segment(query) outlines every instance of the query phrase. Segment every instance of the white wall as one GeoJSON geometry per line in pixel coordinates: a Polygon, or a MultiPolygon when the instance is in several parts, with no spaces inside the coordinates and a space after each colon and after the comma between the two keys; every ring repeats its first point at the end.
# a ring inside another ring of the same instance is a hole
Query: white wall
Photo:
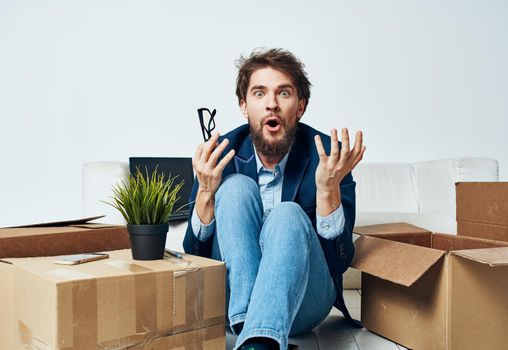
{"type": "Polygon", "coordinates": [[[204,106],[218,109],[217,122],[220,130],[224,132],[243,122],[234,93],[235,74],[234,59],[258,46],[289,48],[305,62],[314,89],[304,121],[326,131],[333,127],[346,127],[364,130],[367,147],[365,162],[408,162],[450,157],[481,156],[499,159],[501,180],[508,180],[508,149],[505,135],[508,129],[508,3],[504,1],[230,1],[50,1],[0,1],[0,226],[58,218],[79,217],[81,213],[81,167],[86,162],[104,160],[127,160],[129,156],[190,156],[201,139],[196,109],[204,106]]]}

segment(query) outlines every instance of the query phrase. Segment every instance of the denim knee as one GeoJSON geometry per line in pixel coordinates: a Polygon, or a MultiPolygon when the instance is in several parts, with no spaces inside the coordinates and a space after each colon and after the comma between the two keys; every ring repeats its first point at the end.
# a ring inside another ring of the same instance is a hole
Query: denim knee
{"type": "Polygon", "coordinates": [[[215,215],[217,222],[217,233],[220,229],[224,232],[236,232],[250,223],[259,234],[262,223],[262,216],[263,206],[257,182],[251,178],[241,174],[234,174],[225,178],[218,190],[215,199],[215,215]]]}
{"type": "Polygon", "coordinates": [[[248,195],[255,194],[259,194],[259,189],[258,185],[255,180],[245,175],[241,174],[231,174],[225,178],[217,191],[216,196],[216,200],[219,200],[221,197],[226,196],[233,194],[236,196],[248,195]]]}
{"type": "Polygon", "coordinates": [[[310,239],[310,234],[312,231],[312,224],[306,214],[300,206],[300,205],[294,202],[281,202],[278,206],[272,209],[265,222],[265,225],[285,225],[289,228],[294,228],[294,230],[276,230],[278,236],[283,232],[293,235],[294,234],[300,234],[303,230],[307,235],[308,242],[310,239]]]}
{"type": "Polygon", "coordinates": [[[305,220],[307,217],[300,205],[294,202],[289,202],[281,202],[279,205],[272,209],[268,217],[272,220],[281,221],[285,221],[297,223],[301,223],[308,224],[305,220]]]}

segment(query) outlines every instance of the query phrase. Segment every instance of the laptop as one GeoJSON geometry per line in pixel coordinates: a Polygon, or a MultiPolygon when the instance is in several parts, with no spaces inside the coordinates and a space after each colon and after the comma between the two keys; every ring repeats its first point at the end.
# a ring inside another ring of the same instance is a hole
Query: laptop
{"type": "MultiPolygon", "coordinates": [[[[179,197],[174,206],[174,210],[175,210],[188,203],[191,193],[194,179],[192,163],[192,158],[139,157],[129,157],[129,163],[130,173],[135,174],[138,167],[146,178],[146,173],[145,166],[150,176],[157,167],[157,174],[165,174],[165,179],[178,175],[174,182],[178,183],[184,179],[184,184],[179,192],[179,197]]],[[[190,214],[190,209],[188,205],[179,211],[172,214],[168,221],[187,220],[190,214]]]]}

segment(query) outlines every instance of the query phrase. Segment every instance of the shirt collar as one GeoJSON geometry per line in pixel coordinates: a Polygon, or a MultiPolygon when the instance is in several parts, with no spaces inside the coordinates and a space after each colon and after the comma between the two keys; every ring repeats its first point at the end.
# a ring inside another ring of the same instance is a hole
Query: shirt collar
{"type": "MultiPolygon", "coordinates": [[[[256,148],[254,146],[254,150],[257,168],[256,167],[258,175],[259,174],[261,170],[269,171],[273,171],[272,170],[266,169],[259,158],[256,148]]],[[[289,154],[291,152],[288,152],[275,167],[275,170],[278,166],[281,173],[282,174],[284,174],[285,167],[287,163],[289,154]]]]}

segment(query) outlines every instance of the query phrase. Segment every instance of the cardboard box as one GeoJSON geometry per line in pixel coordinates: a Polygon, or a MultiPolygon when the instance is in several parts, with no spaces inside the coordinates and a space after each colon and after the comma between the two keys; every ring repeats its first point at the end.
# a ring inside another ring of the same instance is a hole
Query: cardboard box
{"type": "Polygon", "coordinates": [[[192,331],[186,332],[156,339],[142,348],[144,350],[181,350],[192,349],[215,350],[225,350],[226,348],[225,325],[219,325],[192,331]]]}
{"type": "Polygon", "coordinates": [[[150,349],[154,350],[180,348],[184,345],[201,346],[206,349],[225,349],[225,266],[222,262],[184,254],[182,259],[173,258],[151,261],[132,261],[130,250],[108,251],[111,258],[72,266],[55,265],[55,257],[16,258],[2,259],[0,263],[0,309],[2,313],[0,320],[0,349],[150,349]]]}
{"type": "Polygon", "coordinates": [[[129,236],[125,226],[87,223],[99,217],[92,217],[75,220],[46,223],[18,227],[0,228],[0,258],[48,256],[71,254],[123,249],[130,248],[129,236]]]}
{"type": "Polygon", "coordinates": [[[355,241],[356,253],[351,266],[362,271],[362,296],[361,315],[364,326],[374,332],[412,349],[506,349],[508,341],[508,243],[483,239],[445,234],[435,234],[408,224],[399,223],[355,228],[355,233],[364,235],[355,241]]]}
{"type": "Polygon", "coordinates": [[[508,182],[467,182],[456,184],[457,202],[456,200],[457,214],[457,230],[461,235],[491,239],[496,240],[508,241],[508,182]]]}

